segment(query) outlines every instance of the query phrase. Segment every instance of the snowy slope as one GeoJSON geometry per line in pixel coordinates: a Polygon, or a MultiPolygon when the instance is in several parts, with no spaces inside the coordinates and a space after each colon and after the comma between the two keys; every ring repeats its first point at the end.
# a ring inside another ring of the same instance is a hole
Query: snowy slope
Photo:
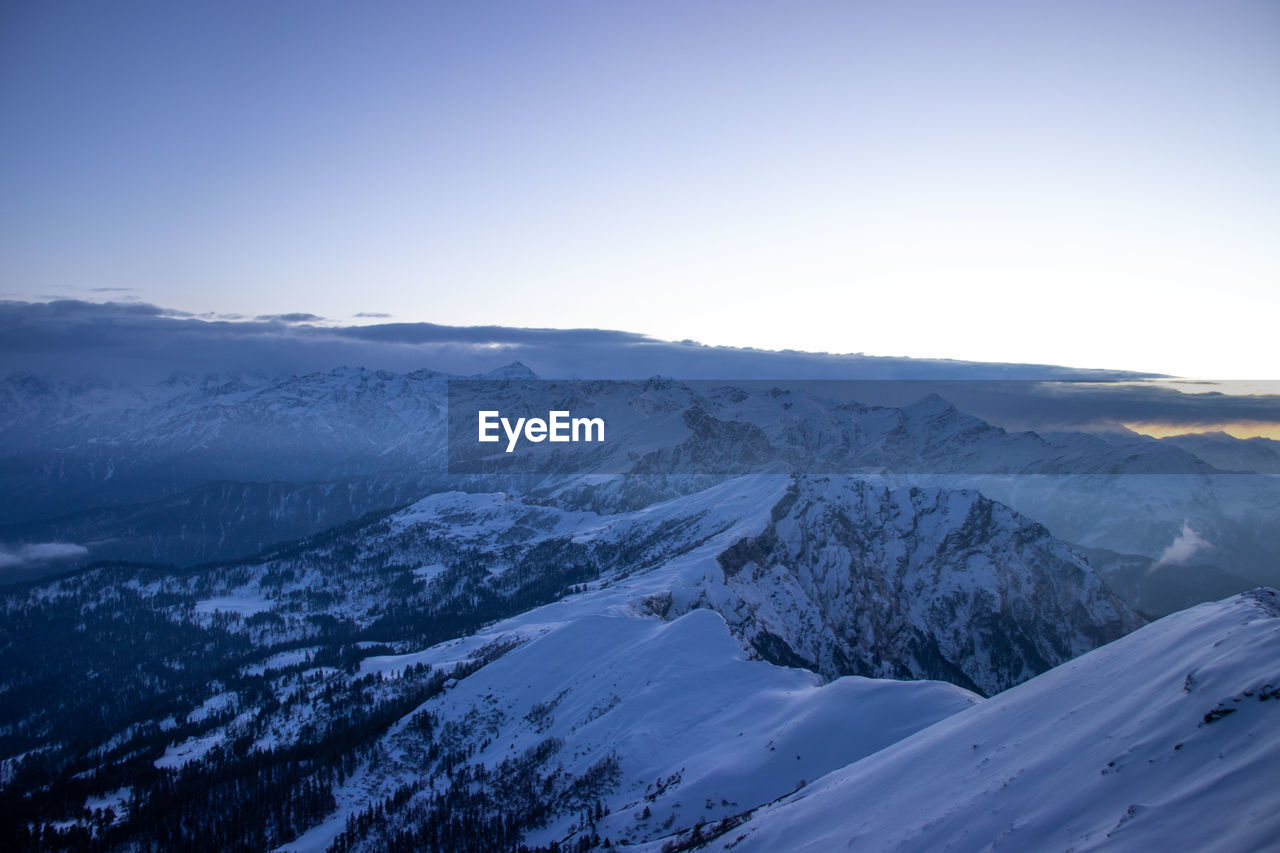
{"type": "MultiPolygon", "coordinates": [[[[936,682],[891,682],[849,677],[825,684],[814,674],[750,660],[716,614],[698,610],[670,623],[620,609],[610,615],[576,616],[576,606],[562,605],[494,627],[490,636],[524,634],[533,638],[413,712],[434,714],[437,730],[473,747],[468,761],[493,767],[553,743],[551,764],[580,777],[605,759],[614,765],[616,782],[602,795],[610,813],[596,824],[595,832],[618,841],[651,838],[769,802],[830,771],[863,757],[979,700],[965,690],[936,682]],[[530,622],[551,617],[566,618],[564,622],[530,622]]],[[[375,801],[424,771],[422,736],[407,723],[388,734],[377,769],[352,782],[360,803],[375,801]]],[[[323,824],[282,849],[321,850],[347,819],[341,809],[323,824]]],[[[573,838],[577,816],[572,812],[551,821],[530,838],[531,844],[573,838]]],[[[459,653],[455,647],[439,650],[445,658],[459,653]]]]}
{"type": "Polygon", "coordinates": [[[1280,836],[1280,812],[1273,807],[1280,755],[1280,596],[1273,590],[1262,589],[1175,614],[969,709],[827,777],[785,801],[762,809],[714,841],[711,848],[738,851],[961,851],[989,849],[1107,851],[1274,849],[1280,836]]]}

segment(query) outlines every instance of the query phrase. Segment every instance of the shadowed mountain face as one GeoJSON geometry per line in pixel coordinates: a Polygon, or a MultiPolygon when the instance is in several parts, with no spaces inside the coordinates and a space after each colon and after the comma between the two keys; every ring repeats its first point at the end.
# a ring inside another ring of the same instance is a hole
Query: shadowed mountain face
{"type": "Polygon", "coordinates": [[[1108,586],[1135,609],[1151,617],[1165,616],[1202,602],[1219,600],[1252,588],[1255,584],[1244,578],[1206,563],[1163,563],[1159,560],[1138,555],[1119,554],[1109,550],[1074,546],[1103,576],[1108,586]]]}
{"type": "MultiPolygon", "coordinates": [[[[148,503],[104,506],[46,520],[0,526],[0,541],[68,542],[81,543],[96,560],[127,560],[184,565],[243,557],[356,519],[366,514],[401,505],[444,485],[440,478],[415,478],[387,475],[326,482],[296,484],[277,482],[209,482],[148,503]]],[[[31,567],[37,577],[41,567],[31,567]]]]}
{"type": "Polygon", "coordinates": [[[1,508],[7,521],[25,521],[103,506],[152,502],[216,481],[301,484],[373,477],[402,482],[441,470],[443,377],[426,371],[405,375],[346,369],[283,380],[179,377],[157,386],[102,388],[12,379],[3,388],[6,416],[0,428],[4,449],[0,471],[10,486],[1,508]]]}

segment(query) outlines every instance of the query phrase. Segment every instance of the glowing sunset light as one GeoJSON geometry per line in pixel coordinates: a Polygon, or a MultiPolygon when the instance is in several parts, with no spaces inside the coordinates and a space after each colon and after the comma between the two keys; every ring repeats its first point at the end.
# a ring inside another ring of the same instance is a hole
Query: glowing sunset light
{"type": "Polygon", "coordinates": [[[1124,423],[1123,426],[1131,431],[1156,438],[1193,434],[1224,433],[1238,439],[1262,438],[1280,441],[1280,423],[1257,421],[1243,421],[1239,422],[1190,424],[1186,423],[1150,423],[1134,422],[1124,423]]]}

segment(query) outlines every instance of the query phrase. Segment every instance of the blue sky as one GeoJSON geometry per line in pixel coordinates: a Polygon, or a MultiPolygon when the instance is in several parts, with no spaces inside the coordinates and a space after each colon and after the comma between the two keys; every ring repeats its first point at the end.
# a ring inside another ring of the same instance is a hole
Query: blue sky
{"type": "Polygon", "coordinates": [[[362,312],[433,323],[612,328],[713,344],[1063,364],[1234,378],[1275,377],[1274,330],[1280,300],[1280,5],[1258,2],[830,3],[826,2],[381,3],[7,3],[0,12],[0,297],[135,299],[195,312],[314,313],[346,323],[362,312]]]}

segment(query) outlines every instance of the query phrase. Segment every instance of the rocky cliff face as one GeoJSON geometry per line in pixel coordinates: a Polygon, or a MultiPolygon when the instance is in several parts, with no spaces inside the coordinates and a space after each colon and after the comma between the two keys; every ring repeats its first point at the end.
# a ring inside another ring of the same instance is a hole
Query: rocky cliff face
{"type": "Polygon", "coordinates": [[[888,486],[878,481],[843,478],[799,478],[774,509],[765,531],[736,542],[719,556],[730,597],[718,607],[764,655],[791,664],[803,663],[824,673],[947,680],[990,695],[1133,630],[1141,621],[1106,587],[1095,570],[1040,525],[973,491],[888,486]]]}

